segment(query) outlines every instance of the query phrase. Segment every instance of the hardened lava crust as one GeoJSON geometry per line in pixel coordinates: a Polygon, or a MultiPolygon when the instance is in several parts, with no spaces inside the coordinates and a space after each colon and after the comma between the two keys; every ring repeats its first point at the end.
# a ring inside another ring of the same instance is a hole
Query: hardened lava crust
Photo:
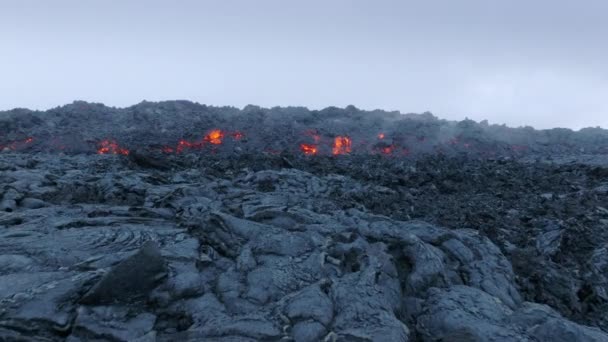
{"type": "Polygon", "coordinates": [[[146,103],[120,110],[81,102],[44,112],[22,110],[0,113],[0,272],[0,341],[577,341],[608,341],[608,167],[605,130],[596,129],[578,131],[515,129],[466,121],[455,123],[421,115],[361,111],[353,108],[310,111],[300,108],[215,108],[185,102],[146,103]]]}

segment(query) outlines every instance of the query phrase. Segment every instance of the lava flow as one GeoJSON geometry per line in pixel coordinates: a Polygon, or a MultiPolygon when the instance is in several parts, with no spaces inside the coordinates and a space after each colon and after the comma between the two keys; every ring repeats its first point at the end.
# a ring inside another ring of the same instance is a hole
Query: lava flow
{"type": "Polygon", "coordinates": [[[392,153],[393,151],[393,146],[391,145],[389,146],[383,147],[381,150],[381,151],[383,154],[387,154],[387,155],[392,153]]]}
{"type": "Polygon", "coordinates": [[[300,150],[306,155],[315,155],[318,153],[318,149],[316,145],[308,144],[300,144],[300,150]]]}
{"type": "Polygon", "coordinates": [[[349,137],[343,136],[338,136],[334,139],[334,143],[332,151],[333,155],[338,155],[347,154],[351,152],[352,148],[352,141],[349,137]]]}
{"type": "Polygon", "coordinates": [[[121,147],[118,144],[118,143],[112,140],[104,140],[99,143],[99,147],[97,151],[97,154],[114,154],[129,155],[129,150],[121,147]]]}
{"type": "Polygon", "coordinates": [[[223,137],[224,139],[224,132],[218,129],[215,129],[211,131],[205,136],[204,141],[208,142],[214,145],[220,145],[222,142],[223,137]]]}
{"type": "Polygon", "coordinates": [[[178,143],[176,148],[174,149],[170,147],[166,147],[162,150],[167,153],[172,153],[174,150],[176,153],[180,153],[184,151],[184,149],[189,148],[189,149],[194,148],[198,148],[202,147],[202,143],[192,142],[186,141],[188,140],[181,139],[178,143]]]}
{"type": "Polygon", "coordinates": [[[34,138],[30,137],[26,139],[21,141],[13,141],[9,143],[6,145],[0,145],[0,151],[5,150],[10,151],[14,151],[19,150],[23,148],[27,145],[32,143],[34,138]]]}

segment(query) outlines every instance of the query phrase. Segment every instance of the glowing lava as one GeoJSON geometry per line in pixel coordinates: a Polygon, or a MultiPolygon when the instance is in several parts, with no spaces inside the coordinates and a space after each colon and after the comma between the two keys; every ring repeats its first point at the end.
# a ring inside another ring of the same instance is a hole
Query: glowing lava
{"type": "MultiPolygon", "coordinates": [[[[226,133],[219,129],[214,129],[210,131],[205,135],[201,141],[189,141],[184,139],[180,139],[175,148],[168,146],[163,147],[162,150],[165,153],[176,153],[178,154],[183,152],[187,149],[199,149],[203,148],[206,143],[214,145],[221,145],[226,133]]],[[[240,131],[236,131],[230,134],[234,140],[239,140],[243,138],[244,134],[240,131]]]]}
{"type": "Polygon", "coordinates": [[[308,144],[300,144],[300,150],[306,155],[315,155],[318,153],[318,149],[316,145],[308,144]]]}
{"type": "Polygon", "coordinates": [[[205,136],[204,141],[208,142],[214,145],[220,145],[222,142],[223,137],[224,139],[224,132],[218,129],[215,129],[211,131],[205,136]]]}
{"type": "MultiPolygon", "coordinates": [[[[178,153],[184,152],[183,151],[184,149],[193,147],[193,143],[190,143],[189,141],[182,139],[178,142],[176,149],[175,147],[175,152],[178,153]]],[[[170,153],[174,150],[170,147],[166,147],[164,151],[168,153],[170,153]]]]}
{"type": "Polygon", "coordinates": [[[383,154],[387,154],[387,155],[392,153],[393,151],[393,146],[391,145],[392,146],[387,146],[382,148],[381,151],[383,154]]]}
{"type": "Polygon", "coordinates": [[[385,138],[385,134],[383,133],[379,133],[378,135],[378,139],[379,139],[381,140],[385,138]]]}
{"type": "Polygon", "coordinates": [[[4,150],[5,151],[16,151],[26,147],[26,145],[30,144],[35,140],[31,137],[26,138],[28,139],[22,140],[9,142],[7,145],[0,145],[0,151],[4,150]]]}
{"type": "Polygon", "coordinates": [[[334,139],[334,143],[332,151],[333,155],[337,155],[346,154],[350,153],[352,149],[352,141],[349,137],[343,136],[338,136],[334,139]]]}
{"type": "Polygon", "coordinates": [[[129,150],[121,147],[115,141],[111,140],[103,140],[99,144],[98,143],[99,147],[97,151],[97,154],[114,154],[129,155],[129,150]]]}

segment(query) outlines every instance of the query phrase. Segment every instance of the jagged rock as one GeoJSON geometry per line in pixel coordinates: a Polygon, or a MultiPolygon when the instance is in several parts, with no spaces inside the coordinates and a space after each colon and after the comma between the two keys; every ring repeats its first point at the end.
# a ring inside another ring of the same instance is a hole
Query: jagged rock
{"type": "Polygon", "coordinates": [[[465,286],[453,286],[446,290],[433,289],[425,303],[422,313],[418,318],[417,329],[424,341],[448,340],[485,341],[599,341],[608,340],[608,335],[599,329],[584,326],[568,321],[547,306],[525,302],[516,311],[512,310],[499,299],[477,289],[465,286]]]}
{"type": "Polygon", "coordinates": [[[167,162],[164,158],[157,156],[153,156],[152,154],[143,152],[141,151],[135,150],[130,152],[128,156],[130,161],[141,167],[157,169],[162,170],[166,170],[170,168],[167,162]]]}
{"type": "Polygon", "coordinates": [[[598,166],[543,164],[498,159],[493,161],[436,157],[411,163],[372,157],[342,156],[329,159],[290,157],[290,169],[274,155],[252,156],[244,152],[237,157],[184,155],[171,157],[171,169],[147,168],[109,156],[0,155],[0,189],[15,189],[17,209],[0,214],[0,338],[30,340],[158,340],[252,341],[263,340],[327,341],[488,340],[542,341],[549,340],[603,340],[608,327],[607,262],[605,221],[606,194],[596,189],[605,179],[598,166]],[[43,201],[44,205],[28,205],[29,198],[43,201]],[[553,193],[551,200],[540,200],[541,193],[553,193]]]}
{"type": "Polygon", "coordinates": [[[202,277],[198,272],[190,271],[191,272],[186,271],[184,272],[178,272],[175,276],[170,278],[169,283],[170,290],[174,299],[177,299],[187,297],[194,297],[202,294],[204,290],[203,285],[203,281],[202,277]]]}
{"type": "Polygon", "coordinates": [[[293,328],[292,334],[295,342],[309,342],[320,341],[326,335],[327,331],[326,327],[322,324],[316,321],[312,320],[305,321],[301,321],[296,323],[293,328]]]}
{"type": "Polygon", "coordinates": [[[293,322],[304,320],[313,320],[320,323],[325,327],[326,327],[330,324],[333,317],[333,303],[319,285],[313,285],[304,289],[293,297],[285,307],[285,315],[293,322]]]}
{"type": "Polygon", "coordinates": [[[39,199],[33,198],[25,198],[21,200],[20,205],[22,207],[28,209],[35,209],[42,208],[48,206],[48,203],[45,202],[39,199]]]}
{"type": "Polygon", "coordinates": [[[99,280],[81,299],[81,303],[91,305],[108,304],[118,302],[127,302],[142,298],[150,292],[158,283],[161,278],[165,276],[166,270],[165,260],[163,259],[156,243],[152,242],[146,242],[137,252],[117,265],[99,280]]]}
{"type": "Polygon", "coordinates": [[[5,189],[2,197],[0,201],[0,211],[7,212],[12,212],[16,210],[17,206],[17,202],[22,196],[21,194],[14,189],[12,188],[8,188],[10,189],[5,189]]]}
{"type": "Polygon", "coordinates": [[[79,341],[100,340],[107,339],[117,341],[131,341],[143,338],[151,333],[156,319],[155,315],[148,313],[131,313],[124,309],[110,306],[98,306],[96,307],[80,307],[74,324],[73,341],[79,341]]]}
{"type": "Polygon", "coordinates": [[[435,288],[430,292],[429,297],[424,303],[422,313],[418,318],[416,327],[423,341],[435,341],[439,340],[454,341],[527,341],[531,340],[515,328],[501,324],[514,312],[499,299],[472,287],[457,285],[444,290],[435,288]]]}

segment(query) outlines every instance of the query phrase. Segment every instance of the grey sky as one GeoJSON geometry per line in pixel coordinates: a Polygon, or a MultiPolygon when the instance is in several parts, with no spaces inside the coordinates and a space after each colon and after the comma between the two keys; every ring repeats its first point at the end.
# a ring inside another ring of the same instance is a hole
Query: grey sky
{"type": "Polygon", "coordinates": [[[340,0],[219,0],[215,1],[165,0],[0,0],[0,110],[18,107],[45,109],[80,99],[115,106],[127,106],[144,100],[187,99],[211,105],[302,105],[317,109],[332,105],[414,112],[430,111],[442,118],[459,120],[465,117],[516,126],[531,125],[538,128],[608,126],[608,1],[602,0],[446,0],[442,1],[340,0]]]}

